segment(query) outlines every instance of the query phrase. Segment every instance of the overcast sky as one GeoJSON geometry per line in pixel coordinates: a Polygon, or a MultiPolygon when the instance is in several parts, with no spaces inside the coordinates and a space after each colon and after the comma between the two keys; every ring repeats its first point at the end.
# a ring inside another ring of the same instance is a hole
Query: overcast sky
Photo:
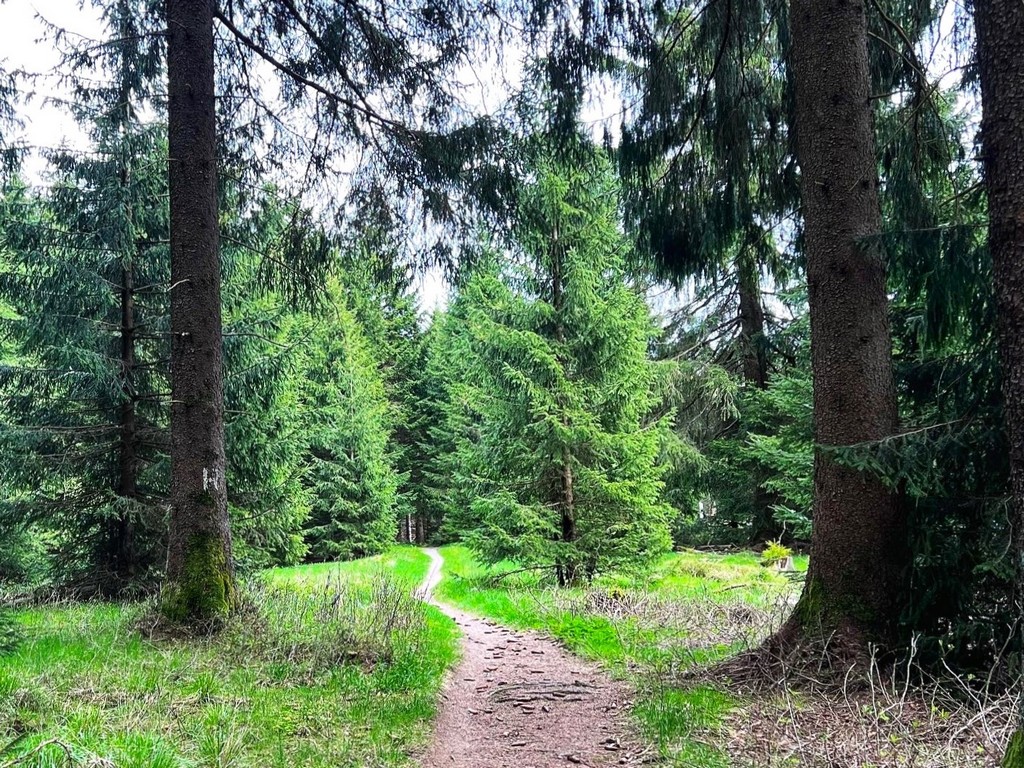
{"type": "MultiPolygon", "coordinates": [[[[0,51],[7,69],[20,70],[38,76],[25,103],[18,110],[23,126],[15,135],[30,145],[39,147],[84,146],[84,134],[66,112],[51,101],[62,96],[55,72],[61,58],[51,42],[44,39],[46,28],[40,16],[60,25],[74,33],[97,39],[103,31],[97,12],[89,6],[81,10],[75,0],[8,0],[0,6],[0,51]]],[[[30,157],[25,168],[26,176],[37,181],[45,166],[40,159],[30,157]]]]}

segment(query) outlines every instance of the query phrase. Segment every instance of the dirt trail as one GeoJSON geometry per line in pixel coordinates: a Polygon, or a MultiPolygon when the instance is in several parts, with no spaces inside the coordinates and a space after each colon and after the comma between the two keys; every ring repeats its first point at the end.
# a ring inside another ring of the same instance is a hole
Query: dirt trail
{"type": "Polygon", "coordinates": [[[419,594],[455,620],[463,635],[462,660],[446,682],[432,744],[421,759],[422,768],[544,768],[575,765],[588,766],[638,765],[643,761],[638,741],[632,732],[627,711],[630,691],[624,684],[610,679],[602,669],[576,658],[549,639],[532,632],[520,632],[465,613],[435,600],[432,592],[441,579],[443,559],[436,549],[427,549],[433,563],[419,594]]]}

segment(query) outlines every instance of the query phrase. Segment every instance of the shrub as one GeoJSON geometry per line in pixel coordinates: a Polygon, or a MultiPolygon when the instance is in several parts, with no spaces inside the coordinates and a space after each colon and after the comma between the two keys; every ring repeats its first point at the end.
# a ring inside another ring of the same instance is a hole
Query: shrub
{"type": "Polygon", "coordinates": [[[765,548],[761,554],[761,565],[765,567],[779,566],[786,562],[793,554],[792,550],[777,541],[766,542],[765,548]]]}

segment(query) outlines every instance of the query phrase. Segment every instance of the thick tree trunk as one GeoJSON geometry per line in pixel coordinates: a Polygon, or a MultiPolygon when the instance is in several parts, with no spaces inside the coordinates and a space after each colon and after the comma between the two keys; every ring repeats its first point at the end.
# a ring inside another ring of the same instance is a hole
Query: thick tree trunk
{"type": "Polygon", "coordinates": [[[226,616],[237,604],[226,495],[219,245],[217,195],[213,17],[213,0],[167,0],[169,180],[171,220],[171,361],[172,383],[171,438],[171,513],[166,583],[162,609],[168,618],[179,621],[208,620],[226,616]]]}
{"type": "MultiPolygon", "coordinates": [[[[1023,620],[1024,598],[1024,3],[1020,0],[974,0],[977,47],[983,111],[981,138],[989,217],[989,244],[993,266],[995,295],[997,302],[1005,419],[1010,448],[1011,480],[1013,503],[1013,550],[1017,575],[1016,602],[1018,620],[1023,620]]],[[[1024,728],[1023,724],[1008,748],[1003,765],[1009,768],[1024,766],[1024,728]]]]}
{"type": "Polygon", "coordinates": [[[847,0],[794,0],[791,6],[792,64],[795,84],[798,155],[801,170],[814,384],[814,425],[816,444],[811,565],[804,592],[784,634],[817,641],[836,632],[855,641],[888,638],[897,617],[905,559],[905,520],[896,494],[875,478],[837,463],[828,448],[876,441],[894,433],[897,423],[885,273],[877,239],[881,226],[869,83],[866,12],[862,2],[847,0]]]}

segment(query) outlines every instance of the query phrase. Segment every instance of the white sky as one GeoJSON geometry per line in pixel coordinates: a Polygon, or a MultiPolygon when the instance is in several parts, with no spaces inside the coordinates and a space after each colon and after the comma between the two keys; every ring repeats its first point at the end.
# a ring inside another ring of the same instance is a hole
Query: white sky
{"type": "MultiPolygon", "coordinates": [[[[59,23],[70,31],[94,38],[103,32],[97,13],[91,8],[81,9],[75,0],[8,0],[0,5],[0,49],[5,67],[40,76],[31,87],[26,102],[17,110],[24,126],[15,133],[15,138],[35,147],[85,146],[86,140],[83,132],[64,110],[49,100],[60,97],[61,90],[54,74],[61,58],[53,44],[42,39],[47,29],[39,16],[59,23]]],[[[29,157],[25,171],[28,179],[39,179],[46,165],[39,157],[29,157]]]]}

